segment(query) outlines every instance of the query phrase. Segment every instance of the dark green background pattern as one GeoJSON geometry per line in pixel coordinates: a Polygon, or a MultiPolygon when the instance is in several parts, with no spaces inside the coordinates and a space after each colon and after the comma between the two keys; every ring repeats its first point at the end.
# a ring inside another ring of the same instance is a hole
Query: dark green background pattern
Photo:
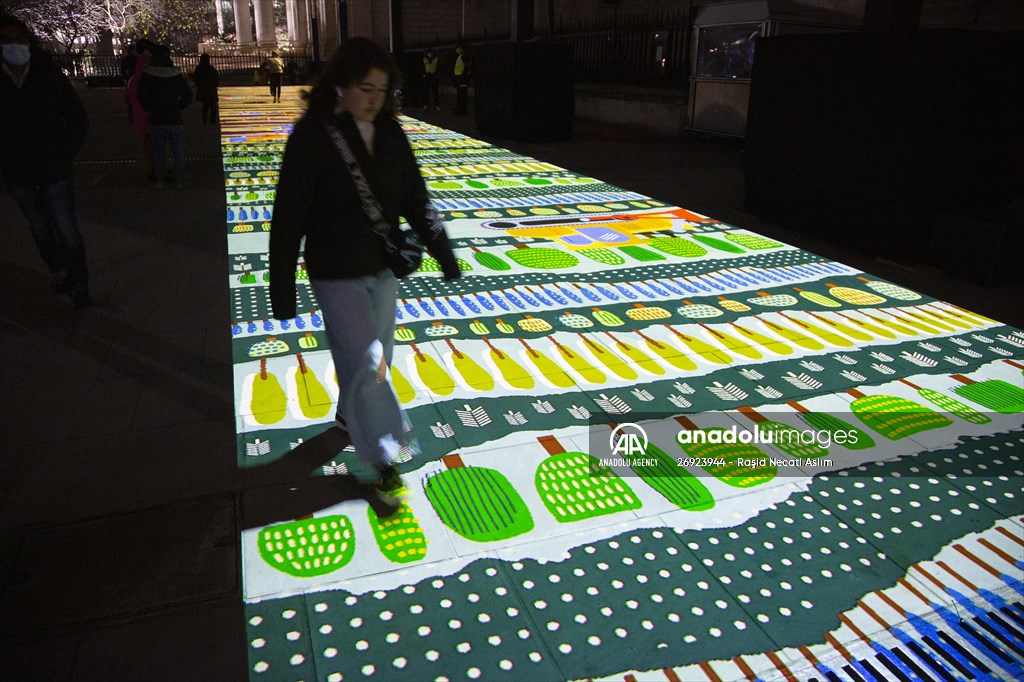
{"type": "Polygon", "coordinates": [[[1017,432],[968,439],[957,447],[815,477],[808,490],[760,512],[755,518],[731,528],[677,531],[667,527],[637,529],[572,549],[564,562],[479,560],[456,572],[399,588],[360,595],[334,590],[246,605],[249,639],[265,638],[266,646],[250,649],[250,663],[269,662],[274,672],[288,671],[286,679],[326,679],[334,671],[349,679],[366,679],[364,666],[375,666],[368,679],[423,680],[443,674],[462,680],[473,667],[486,679],[563,680],[605,675],[628,669],[657,669],[823,642],[822,634],[839,626],[838,614],[853,607],[864,594],[894,585],[914,563],[931,559],[947,542],[981,530],[1024,509],[1024,434],[1017,432]],[[280,614],[290,608],[310,625],[295,641],[288,640],[280,614]],[[295,653],[306,656],[302,666],[283,665],[295,653]],[[426,658],[429,651],[439,652],[436,662],[426,658]],[[487,641],[500,636],[500,646],[487,641]]]}
{"type": "MultiPolygon", "coordinates": [[[[639,528],[571,549],[563,561],[481,559],[459,569],[434,564],[439,575],[393,589],[354,595],[340,589],[246,603],[250,666],[254,679],[463,679],[557,680],[614,674],[626,670],[671,667],[818,642],[864,594],[893,585],[913,563],[932,558],[947,543],[1021,512],[1024,438],[1018,431],[968,439],[952,447],[814,477],[807,488],[734,527],[683,531],[667,527],[639,528]]],[[[495,421],[488,429],[464,429],[453,414],[466,400],[439,400],[409,411],[427,451],[414,467],[453,451],[501,438],[512,432],[499,414],[521,409],[539,434],[568,426],[567,406],[585,405],[600,422],[599,394],[615,394],[640,411],[659,405],[684,382],[692,384],[692,412],[736,407],[706,390],[711,381],[733,384],[750,394],[742,403],[753,406],[843,391],[857,384],[839,373],[852,368],[868,378],[857,385],[875,386],[926,371],[898,357],[901,350],[920,352],[940,361],[928,374],[967,373],[1004,355],[988,348],[1001,348],[1020,359],[1021,349],[977,339],[1015,330],[999,327],[934,339],[929,338],[752,364],[764,379],[747,379],[741,363],[704,374],[642,384],[654,400],[642,402],[627,390],[600,387],[544,397],[557,409],[549,415],[531,409],[535,396],[480,397],[470,402],[488,409],[495,421]],[[788,372],[812,374],[824,384],[815,390],[797,388],[782,379],[788,372]],[[958,353],[957,337],[982,354],[961,367],[942,359],[958,353]],[[892,355],[892,376],[869,372],[873,349],[892,355]],[[450,423],[457,436],[447,441],[432,439],[426,426],[440,420],[450,423]],[[754,391],[758,385],[771,385],[785,395],[769,400],[754,391]],[[841,355],[857,360],[853,367],[838,361],[841,355]],[[800,360],[815,362],[818,369],[805,369],[800,360]],[[921,340],[939,348],[923,349],[921,340]]],[[[622,267],[597,272],[604,284],[704,275],[724,267],[773,267],[828,263],[813,254],[786,248],[719,259],[676,259],[622,267]]],[[[557,282],[592,282],[595,273],[568,270],[497,275],[472,262],[475,269],[459,282],[448,285],[435,275],[403,282],[402,296],[446,296],[557,282]]],[[[231,290],[233,323],[270,317],[258,254],[239,254],[233,262],[248,263],[257,273],[257,284],[231,290]]],[[[472,147],[417,149],[419,161],[452,164],[520,159],[508,151],[471,141],[472,147]]],[[[322,424],[299,429],[268,429],[238,433],[240,467],[256,463],[244,455],[245,444],[259,438],[273,442],[271,454],[259,458],[261,464],[280,457],[298,437],[310,438],[324,429],[322,424]]],[[[225,174],[248,165],[257,171],[274,162],[251,157],[281,154],[279,140],[225,145],[225,174]]],[[[791,293],[795,286],[825,294],[824,281],[866,289],[863,282],[839,274],[764,285],[768,293],[791,293]]],[[[296,346],[297,335],[275,328],[272,333],[234,339],[235,362],[248,362],[247,347],[264,336],[276,335],[296,346]]],[[[232,207],[263,206],[270,200],[244,201],[246,190],[273,191],[273,181],[227,188],[242,197],[232,207]]],[[[717,294],[745,302],[758,288],[738,293],[710,291],[687,299],[714,305],[717,294]]],[[[430,129],[411,134],[414,139],[466,141],[461,135],[430,129]]],[[[496,233],[482,248],[511,248],[518,239],[496,233]]],[[[310,312],[315,304],[306,286],[300,286],[300,311],[310,312]]],[[[670,304],[637,297],[636,301],[669,308],[675,324],[686,322],[670,304]]],[[[624,317],[628,302],[593,304],[624,317]]],[[[666,205],[642,197],[626,210],[666,205]]],[[[710,319],[723,323],[768,309],[749,311],[710,319]]],[[[265,122],[261,113],[234,112],[254,124],[265,122]]],[[[731,226],[704,222],[698,231],[713,233],[731,226]]],[[[612,332],[634,335],[626,330],[649,324],[630,321],[612,332]]],[[[562,310],[509,312],[553,317],[562,310]]],[[[579,191],[620,189],[588,182],[579,191]]],[[[449,320],[468,339],[467,321],[449,320]]],[[[801,297],[796,309],[822,310],[801,297]]],[[[576,209],[553,205],[562,217],[576,209]]],[[[565,308],[584,313],[590,302],[565,308]]],[[[419,341],[424,326],[410,323],[419,341]]],[[[888,299],[884,307],[909,305],[888,299]]]]}

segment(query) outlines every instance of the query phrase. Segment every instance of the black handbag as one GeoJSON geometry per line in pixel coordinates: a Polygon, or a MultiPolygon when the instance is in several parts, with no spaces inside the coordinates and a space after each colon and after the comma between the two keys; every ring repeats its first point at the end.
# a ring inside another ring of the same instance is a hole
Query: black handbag
{"type": "Polygon", "coordinates": [[[386,263],[397,279],[401,279],[415,272],[420,266],[424,253],[424,249],[415,234],[408,230],[398,229],[389,235],[388,244],[392,246],[394,250],[388,250],[386,254],[386,263]],[[394,232],[399,236],[400,242],[395,245],[394,232]]]}
{"type": "Polygon", "coordinates": [[[384,220],[382,207],[373,194],[368,182],[346,140],[338,128],[325,120],[324,126],[349,169],[364,211],[370,222],[372,230],[385,242],[385,262],[396,278],[401,279],[416,271],[420,266],[423,256],[424,249],[414,233],[399,228],[394,229],[384,220]]]}

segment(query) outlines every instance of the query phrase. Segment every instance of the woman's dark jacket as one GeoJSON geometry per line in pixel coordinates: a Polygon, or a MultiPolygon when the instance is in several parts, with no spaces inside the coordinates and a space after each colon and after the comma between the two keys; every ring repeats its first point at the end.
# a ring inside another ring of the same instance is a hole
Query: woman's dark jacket
{"type": "Polygon", "coordinates": [[[85,109],[69,80],[54,65],[46,54],[33,50],[29,69],[22,87],[18,89],[5,73],[0,72],[0,169],[6,182],[12,185],[34,186],[47,184],[72,176],[72,160],[84,144],[89,125],[85,109]]]}
{"type": "Polygon", "coordinates": [[[191,103],[193,96],[191,88],[180,71],[172,66],[154,66],[155,56],[141,76],[137,97],[148,115],[149,125],[182,125],[181,110],[191,103]]]}
{"type": "MultiPolygon", "coordinates": [[[[349,171],[327,132],[318,114],[308,112],[296,125],[287,143],[277,187],[270,239],[270,294],[275,318],[286,319],[296,316],[295,274],[301,238],[305,236],[305,263],[312,279],[347,279],[376,274],[386,267],[384,241],[372,229],[349,171]]],[[[343,133],[384,212],[384,217],[394,231],[399,229],[399,216],[404,217],[433,257],[437,259],[446,278],[458,278],[459,270],[450,243],[428,195],[411,148],[399,122],[384,114],[375,121],[374,154],[370,156],[350,114],[342,113],[331,120],[343,133]]]]}

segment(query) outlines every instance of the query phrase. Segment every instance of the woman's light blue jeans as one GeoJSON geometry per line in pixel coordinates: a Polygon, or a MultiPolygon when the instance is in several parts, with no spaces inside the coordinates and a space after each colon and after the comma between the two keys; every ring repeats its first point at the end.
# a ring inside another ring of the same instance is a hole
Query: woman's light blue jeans
{"type": "Polygon", "coordinates": [[[391,383],[390,368],[394,343],[395,310],[398,282],[391,272],[385,269],[375,275],[346,279],[314,279],[311,283],[322,312],[340,390],[336,420],[348,429],[356,454],[363,463],[377,471],[395,462],[402,447],[412,444],[411,430],[391,383]]]}

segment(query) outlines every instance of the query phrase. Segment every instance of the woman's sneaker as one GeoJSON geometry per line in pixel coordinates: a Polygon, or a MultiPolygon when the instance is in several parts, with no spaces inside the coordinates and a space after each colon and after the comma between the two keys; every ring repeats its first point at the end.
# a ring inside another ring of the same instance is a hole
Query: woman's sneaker
{"type": "Polygon", "coordinates": [[[393,466],[389,466],[378,471],[379,478],[372,481],[364,481],[356,482],[361,492],[360,496],[367,501],[379,519],[387,518],[398,512],[403,503],[403,498],[406,494],[405,487],[400,476],[393,466]]]}
{"type": "Polygon", "coordinates": [[[397,470],[392,466],[388,466],[380,471],[381,479],[378,486],[381,491],[395,495],[399,494],[405,487],[403,482],[397,470]]]}
{"type": "Polygon", "coordinates": [[[368,499],[368,503],[379,519],[388,518],[398,512],[402,505],[402,499],[398,496],[389,494],[379,490],[374,490],[368,499]]]}

